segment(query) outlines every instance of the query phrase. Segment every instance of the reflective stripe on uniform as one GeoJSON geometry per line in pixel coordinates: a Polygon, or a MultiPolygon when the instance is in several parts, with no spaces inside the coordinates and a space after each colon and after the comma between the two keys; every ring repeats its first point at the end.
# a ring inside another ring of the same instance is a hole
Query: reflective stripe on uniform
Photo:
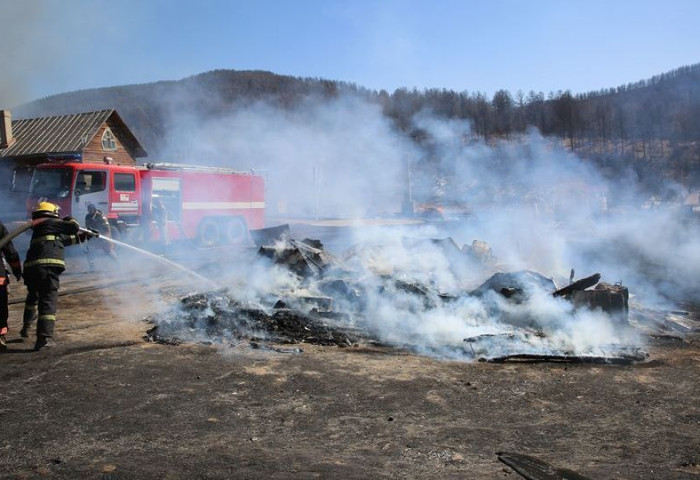
{"type": "Polygon", "coordinates": [[[27,262],[26,261],[24,265],[25,269],[34,266],[41,266],[48,265],[61,266],[65,267],[65,261],[60,259],[45,258],[43,259],[39,259],[27,262]]]}
{"type": "Polygon", "coordinates": [[[46,241],[53,241],[59,238],[55,235],[47,235],[45,236],[38,237],[36,238],[31,240],[31,244],[35,244],[40,243],[46,241]]]}
{"type": "Polygon", "coordinates": [[[51,321],[56,321],[56,315],[52,314],[43,314],[45,315],[40,315],[38,316],[38,320],[51,321]]]}
{"type": "Polygon", "coordinates": [[[68,245],[74,245],[80,242],[80,240],[78,236],[76,235],[72,235],[69,237],[69,241],[68,245]]]}

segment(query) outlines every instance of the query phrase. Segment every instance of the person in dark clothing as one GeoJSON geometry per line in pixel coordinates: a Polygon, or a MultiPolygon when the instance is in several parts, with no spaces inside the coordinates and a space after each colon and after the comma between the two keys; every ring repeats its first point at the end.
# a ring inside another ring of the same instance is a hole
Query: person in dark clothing
{"type": "MultiPolygon", "coordinates": [[[[3,259],[7,261],[17,281],[22,278],[22,270],[19,255],[10,240],[0,251],[0,350],[6,349],[6,336],[8,332],[8,320],[9,316],[8,301],[8,292],[9,276],[5,266],[3,259]]],[[[0,221],[0,238],[3,238],[9,234],[7,228],[0,221]]]]}
{"type": "Polygon", "coordinates": [[[28,338],[28,333],[35,318],[37,318],[37,336],[34,351],[52,345],[51,340],[55,326],[60,274],[65,270],[65,256],[64,249],[66,245],[74,245],[87,238],[100,235],[96,233],[87,233],[79,232],[80,224],[71,217],[58,218],[58,206],[48,202],[40,202],[32,215],[34,223],[30,247],[27,253],[24,265],[24,280],[28,290],[25,305],[22,329],[19,334],[24,338],[28,338]]]}
{"type": "Polygon", "coordinates": [[[152,202],[151,213],[152,220],[156,223],[163,252],[167,254],[169,245],[168,222],[168,213],[165,205],[160,198],[153,198],[152,202]]]}
{"type": "MultiPolygon", "coordinates": [[[[102,211],[96,208],[94,204],[90,203],[87,205],[88,211],[85,218],[85,227],[100,233],[100,237],[110,237],[111,231],[109,221],[104,216],[102,211]]],[[[99,247],[102,250],[116,262],[118,263],[119,261],[115,252],[113,243],[101,239],[96,240],[95,248],[99,247]]],[[[94,249],[87,248],[87,255],[90,272],[95,270],[95,260],[94,249]]]]}

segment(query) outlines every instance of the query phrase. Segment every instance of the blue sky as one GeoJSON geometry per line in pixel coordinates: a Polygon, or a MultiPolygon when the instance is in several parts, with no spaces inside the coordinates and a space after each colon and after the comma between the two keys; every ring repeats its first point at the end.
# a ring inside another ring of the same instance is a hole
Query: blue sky
{"type": "Polygon", "coordinates": [[[0,0],[0,16],[6,36],[13,40],[0,51],[0,85],[4,90],[0,102],[12,103],[78,89],[178,79],[213,69],[260,70],[301,77],[315,77],[352,82],[372,89],[437,88],[492,94],[498,89],[543,91],[570,90],[577,93],[633,82],[686,65],[700,62],[699,1],[689,0],[567,0],[403,0],[227,0],[0,0]]]}

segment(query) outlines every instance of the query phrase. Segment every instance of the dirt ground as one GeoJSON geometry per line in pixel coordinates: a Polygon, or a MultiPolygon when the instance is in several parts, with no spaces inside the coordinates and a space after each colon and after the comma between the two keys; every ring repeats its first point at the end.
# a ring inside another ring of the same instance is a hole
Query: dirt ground
{"type": "Polygon", "coordinates": [[[196,288],[188,278],[163,270],[155,277],[139,278],[138,269],[102,276],[81,272],[82,262],[62,276],[62,292],[132,278],[131,284],[60,297],[56,347],[33,353],[33,339],[19,340],[23,289],[13,283],[10,326],[9,351],[0,356],[0,478],[207,479],[240,478],[355,478],[516,479],[522,477],[498,460],[496,451],[523,453],[594,479],[655,479],[700,478],[700,337],[649,339],[649,361],[629,366],[574,365],[537,363],[497,364],[442,361],[385,348],[302,346],[302,354],[273,353],[242,347],[224,349],[211,345],[157,345],[141,339],[149,326],[139,320],[196,288]]]}

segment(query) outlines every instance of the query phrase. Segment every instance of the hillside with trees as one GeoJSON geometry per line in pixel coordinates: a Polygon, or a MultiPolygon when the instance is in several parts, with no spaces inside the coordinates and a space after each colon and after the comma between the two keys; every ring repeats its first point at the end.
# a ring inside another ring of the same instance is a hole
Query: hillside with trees
{"type": "Polygon", "coordinates": [[[470,121],[471,135],[484,142],[491,143],[518,138],[533,128],[552,141],[561,145],[594,164],[607,176],[613,178],[632,172],[649,193],[656,194],[659,176],[695,190],[700,186],[700,94],[700,64],[680,68],[646,80],[592,92],[574,94],[567,90],[547,93],[498,90],[490,99],[485,93],[439,89],[398,89],[393,92],[371,90],[346,82],[313,78],[298,78],[261,71],[216,70],[179,80],[78,91],[48,97],[17,107],[12,114],[17,118],[63,114],[115,107],[153,158],[163,151],[169,119],[181,114],[208,120],[257,102],[265,102],[284,109],[293,109],[310,98],[323,100],[346,96],[377,104],[398,129],[419,145],[429,148],[430,139],[413,125],[416,114],[427,111],[437,118],[470,121]]]}

